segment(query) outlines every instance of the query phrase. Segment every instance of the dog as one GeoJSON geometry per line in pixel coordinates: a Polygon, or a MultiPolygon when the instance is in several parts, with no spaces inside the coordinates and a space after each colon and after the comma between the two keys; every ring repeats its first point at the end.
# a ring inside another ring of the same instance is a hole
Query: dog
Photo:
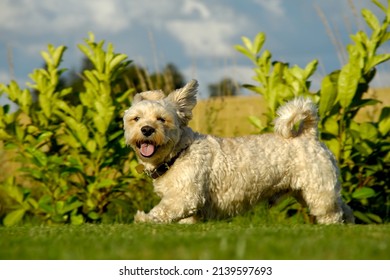
{"type": "Polygon", "coordinates": [[[297,97],[279,108],[274,123],[274,133],[231,138],[221,138],[195,132],[187,125],[192,117],[192,110],[196,104],[198,84],[197,80],[192,80],[182,88],[175,90],[167,96],[160,90],[142,92],[135,95],[131,107],[123,114],[125,143],[133,148],[140,163],[136,170],[145,173],[153,179],[154,190],[162,200],[148,213],[138,210],[134,218],[134,222],[161,223],[194,223],[211,219],[224,219],[244,212],[262,200],[269,199],[281,193],[290,192],[307,206],[319,224],[354,223],[353,211],[342,200],[340,192],[339,170],[334,157],[330,150],[318,139],[318,118],[316,105],[308,98],[297,97]]]}

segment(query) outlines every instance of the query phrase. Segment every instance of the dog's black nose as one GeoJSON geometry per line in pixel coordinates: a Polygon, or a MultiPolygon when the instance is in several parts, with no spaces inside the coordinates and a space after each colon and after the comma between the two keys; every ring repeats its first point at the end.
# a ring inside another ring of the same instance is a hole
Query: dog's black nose
{"type": "Polygon", "coordinates": [[[147,137],[151,135],[155,132],[155,129],[153,127],[149,126],[143,126],[141,129],[142,134],[147,137]]]}

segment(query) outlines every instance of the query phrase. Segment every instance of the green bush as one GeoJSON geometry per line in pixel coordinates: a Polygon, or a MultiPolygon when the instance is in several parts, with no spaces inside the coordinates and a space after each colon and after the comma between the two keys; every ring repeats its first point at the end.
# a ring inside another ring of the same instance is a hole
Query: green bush
{"type": "Polygon", "coordinates": [[[11,112],[9,105],[0,106],[0,141],[8,156],[9,163],[19,167],[13,174],[3,174],[4,179],[0,186],[1,207],[0,218],[5,226],[15,225],[21,221],[43,223],[65,223],[80,224],[87,221],[91,222],[130,221],[137,208],[146,208],[153,203],[151,184],[137,174],[134,168],[137,164],[134,154],[125,144],[123,137],[122,117],[124,110],[130,106],[130,99],[133,89],[122,91],[117,85],[120,76],[126,69],[130,62],[125,54],[116,54],[111,43],[104,51],[104,40],[96,44],[92,33],[79,48],[94,66],[92,70],[84,70],[83,77],[85,91],[75,93],[72,88],[63,88],[59,86],[60,77],[66,71],[59,68],[66,48],[49,45],[48,52],[41,53],[46,65],[45,69],[36,69],[30,76],[32,83],[27,84],[30,89],[21,89],[14,80],[8,85],[0,84],[0,93],[5,95],[19,107],[15,112],[11,112]],[[72,104],[64,101],[68,95],[75,95],[72,104]]]}
{"type": "MultiPolygon", "coordinates": [[[[321,139],[325,142],[335,155],[338,161],[341,171],[344,198],[354,210],[354,215],[362,223],[380,223],[389,221],[390,197],[390,140],[389,136],[390,126],[390,107],[384,107],[377,120],[372,121],[358,122],[355,117],[362,108],[374,105],[381,101],[373,99],[367,99],[362,95],[369,89],[369,84],[375,76],[375,66],[390,59],[390,54],[378,54],[378,49],[390,40],[390,33],[388,29],[390,22],[390,5],[386,8],[376,0],[372,1],[384,12],[385,18],[381,24],[372,12],[366,9],[362,10],[362,15],[371,30],[371,36],[361,31],[351,37],[354,43],[347,46],[349,58],[348,63],[339,70],[333,72],[323,78],[320,90],[316,92],[311,92],[309,78],[316,71],[317,61],[313,60],[303,69],[297,66],[290,67],[289,64],[277,61],[271,61],[271,53],[267,50],[260,53],[265,41],[265,34],[259,33],[253,41],[243,36],[243,46],[239,45],[235,48],[249,58],[254,64],[255,75],[254,79],[260,85],[245,85],[251,90],[262,95],[268,106],[267,123],[263,125],[259,119],[251,117],[251,122],[257,126],[261,131],[269,129],[277,107],[288,99],[298,95],[304,95],[311,96],[319,105],[321,139]]],[[[284,201],[284,207],[280,208],[283,213],[288,212],[291,208],[300,209],[293,203],[284,201]]]]}
{"type": "MultiPolygon", "coordinates": [[[[49,45],[47,52],[41,52],[47,67],[34,70],[27,89],[23,89],[14,81],[7,85],[0,84],[0,94],[4,94],[17,105],[17,111],[12,111],[9,105],[0,106],[0,157],[12,172],[0,174],[0,222],[7,227],[19,223],[78,224],[86,222],[129,222],[137,209],[147,209],[156,203],[156,197],[152,195],[152,183],[135,171],[136,161],[135,155],[125,144],[123,137],[122,114],[129,105],[134,88],[123,90],[123,81],[121,77],[128,69],[130,62],[125,54],[116,54],[111,43],[104,50],[104,41],[96,43],[92,33],[79,48],[94,67],[83,70],[83,87],[62,87],[61,78],[66,70],[59,67],[66,48],[49,45]]],[[[380,223],[389,221],[390,195],[390,154],[390,108],[385,106],[375,121],[358,122],[355,117],[361,108],[374,105],[380,101],[365,99],[363,95],[374,76],[377,65],[390,59],[390,54],[378,54],[378,48],[389,41],[390,10],[374,0],[375,4],[386,14],[382,24],[368,9],[361,12],[372,32],[370,36],[361,31],[352,37],[354,43],[348,46],[349,61],[342,69],[331,73],[323,79],[321,89],[314,93],[310,90],[310,78],[316,70],[317,60],[313,61],[303,68],[272,60],[271,52],[261,50],[265,41],[265,34],[259,33],[252,42],[247,38],[243,38],[244,45],[235,47],[254,62],[256,86],[246,86],[263,96],[268,104],[267,122],[263,124],[258,118],[249,118],[261,131],[269,131],[277,106],[296,95],[310,96],[319,104],[321,138],[336,155],[341,171],[344,198],[351,205],[358,220],[365,223],[380,223]]],[[[280,203],[272,209],[271,214],[282,213],[300,221],[307,216],[307,211],[289,198],[280,203]]]]}

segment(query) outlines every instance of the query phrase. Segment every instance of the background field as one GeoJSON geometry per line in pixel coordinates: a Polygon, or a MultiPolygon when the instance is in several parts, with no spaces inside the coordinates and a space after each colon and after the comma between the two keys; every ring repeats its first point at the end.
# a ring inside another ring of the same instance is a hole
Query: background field
{"type": "MultiPolygon", "coordinates": [[[[249,95],[251,96],[228,97],[199,100],[193,112],[194,117],[190,124],[193,129],[202,133],[209,133],[220,136],[237,136],[256,133],[256,129],[249,121],[248,116],[255,116],[261,119],[265,120],[263,114],[266,110],[264,101],[260,95],[249,95]]],[[[370,109],[362,109],[358,116],[358,120],[369,120],[378,116],[377,114],[382,106],[390,106],[390,89],[386,88],[377,88],[371,90],[366,94],[366,98],[374,98],[379,100],[383,103],[375,106],[370,106],[370,109]]]]}
{"type": "Polygon", "coordinates": [[[241,219],[228,222],[221,222],[205,223],[194,225],[153,225],[127,224],[103,225],[87,224],[79,226],[66,225],[53,227],[46,226],[0,227],[0,259],[136,259],[276,259],[390,259],[390,225],[355,225],[351,226],[335,225],[331,226],[307,225],[271,225],[241,219]]]}

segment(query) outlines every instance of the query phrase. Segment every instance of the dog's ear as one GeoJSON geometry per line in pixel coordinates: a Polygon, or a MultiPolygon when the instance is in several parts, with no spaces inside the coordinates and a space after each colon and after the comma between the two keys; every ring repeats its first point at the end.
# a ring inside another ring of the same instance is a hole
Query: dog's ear
{"type": "Polygon", "coordinates": [[[160,100],[166,97],[162,90],[154,90],[152,91],[147,91],[139,93],[136,94],[133,99],[132,105],[133,105],[143,100],[151,100],[153,101],[160,100]]]}
{"type": "Polygon", "coordinates": [[[175,106],[182,125],[187,125],[192,118],[192,110],[195,106],[197,102],[196,96],[198,88],[198,81],[193,79],[182,88],[178,89],[174,91],[168,95],[167,100],[173,103],[175,106]]]}

